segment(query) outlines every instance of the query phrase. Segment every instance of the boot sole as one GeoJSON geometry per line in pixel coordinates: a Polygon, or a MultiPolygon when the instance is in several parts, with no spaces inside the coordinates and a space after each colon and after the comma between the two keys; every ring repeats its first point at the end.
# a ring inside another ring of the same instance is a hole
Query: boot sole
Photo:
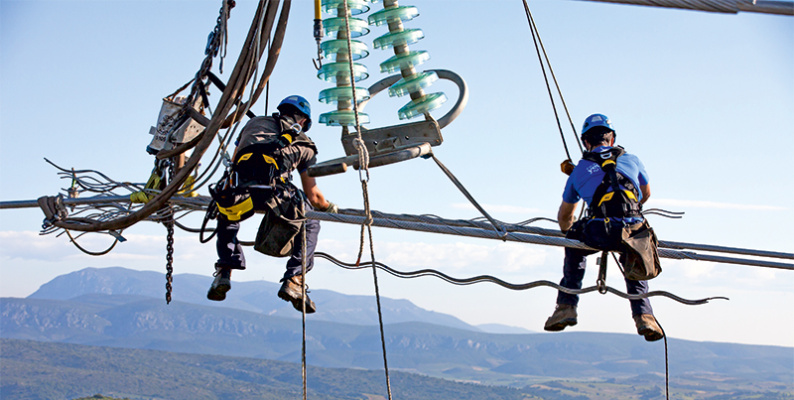
{"type": "MultiPolygon", "coordinates": [[[[293,296],[285,290],[279,290],[278,297],[287,302],[290,302],[293,306],[293,308],[300,312],[303,312],[301,299],[297,296],[293,296]]],[[[308,295],[307,297],[308,301],[306,303],[306,313],[309,314],[316,312],[316,307],[311,299],[308,299],[308,295]]]]}
{"type": "Polygon", "coordinates": [[[230,290],[231,286],[229,285],[220,285],[215,288],[208,291],[207,296],[208,300],[219,301],[223,301],[226,297],[226,293],[230,290]]]}
{"type": "Polygon", "coordinates": [[[650,328],[639,329],[638,334],[644,336],[645,340],[649,342],[657,341],[663,338],[665,336],[660,332],[658,332],[650,328]]]}
{"type": "Polygon", "coordinates": [[[564,330],[567,326],[573,326],[577,325],[577,320],[575,319],[565,319],[555,324],[548,326],[544,326],[544,330],[552,332],[556,332],[564,330]]]}

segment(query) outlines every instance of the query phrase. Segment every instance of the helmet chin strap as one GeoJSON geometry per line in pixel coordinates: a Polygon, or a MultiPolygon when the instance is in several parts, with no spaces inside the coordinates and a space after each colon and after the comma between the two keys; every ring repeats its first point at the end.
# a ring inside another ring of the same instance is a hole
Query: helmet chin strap
{"type": "Polygon", "coordinates": [[[296,122],[289,127],[289,129],[293,130],[298,134],[302,133],[303,126],[296,122]]]}

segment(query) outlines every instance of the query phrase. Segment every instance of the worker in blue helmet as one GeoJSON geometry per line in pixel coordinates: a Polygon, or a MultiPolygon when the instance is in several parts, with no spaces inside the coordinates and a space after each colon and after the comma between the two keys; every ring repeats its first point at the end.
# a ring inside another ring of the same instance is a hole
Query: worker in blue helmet
{"type": "MultiPolygon", "coordinates": [[[[650,195],[649,178],[644,166],[638,157],[625,152],[623,148],[615,145],[616,134],[610,119],[602,114],[593,114],[586,118],[582,129],[581,138],[586,150],[581,161],[572,170],[565,186],[558,214],[559,227],[568,238],[582,241],[589,246],[601,250],[620,252],[628,294],[639,295],[649,292],[647,280],[653,278],[661,271],[656,250],[656,238],[641,213],[641,204],[647,201],[650,195]],[[575,221],[575,213],[579,200],[583,200],[588,210],[582,219],[575,221]]],[[[562,279],[559,285],[571,289],[581,289],[586,265],[586,257],[596,251],[566,247],[562,279]]],[[[648,298],[630,300],[632,314],[638,333],[648,341],[660,340],[664,335],[655,318],[648,298]]],[[[544,329],[548,331],[558,331],[577,324],[577,312],[578,296],[558,291],[556,311],[545,323],[544,329]]]]}
{"type": "Polygon", "coordinates": [[[317,162],[317,147],[306,134],[312,125],[310,103],[302,96],[292,95],[283,99],[277,107],[278,111],[271,116],[259,116],[250,119],[243,128],[237,141],[230,169],[219,184],[210,188],[219,210],[216,243],[218,259],[215,265],[215,278],[207,295],[209,300],[222,301],[231,287],[231,271],[247,269],[242,247],[237,237],[241,221],[258,212],[265,213],[253,247],[264,254],[288,258],[278,297],[291,303],[296,310],[302,311],[305,302],[307,314],[317,310],[313,301],[303,294],[303,236],[298,232],[305,227],[306,272],[311,270],[320,227],[319,221],[303,218],[306,210],[317,210],[334,213],[339,211],[337,206],[326,199],[313,177],[308,175],[308,168],[317,162]],[[301,181],[302,191],[292,184],[292,171],[298,171],[301,181]],[[232,199],[227,203],[223,202],[227,198],[232,199]]]}

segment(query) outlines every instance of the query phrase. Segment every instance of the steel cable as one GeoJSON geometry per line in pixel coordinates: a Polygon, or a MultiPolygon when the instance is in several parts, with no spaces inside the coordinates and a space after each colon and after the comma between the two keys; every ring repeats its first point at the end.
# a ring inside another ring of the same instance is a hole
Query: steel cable
{"type": "Polygon", "coordinates": [[[589,1],[649,6],[685,9],[712,12],[730,13],[735,14],[742,11],[754,12],[781,15],[794,15],[794,4],[790,1],[741,0],[585,0],[589,1]]]}
{"type": "MultiPolygon", "coordinates": [[[[472,237],[564,247],[589,250],[598,250],[587,246],[582,242],[557,236],[547,236],[517,231],[508,231],[506,235],[502,235],[489,229],[467,226],[453,226],[423,222],[417,222],[387,218],[380,218],[374,217],[372,225],[382,227],[472,237]]],[[[744,259],[695,253],[667,248],[659,248],[659,257],[683,260],[686,259],[773,268],[790,270],[794,270],[794,264],[783,263],[763,260],[744,259]]],[[[333,214],[314,211],[307,211],[307,217],[320,220],[360,225],[365,218],[361,216],[348,214],[350,210],[340,210],[339,214],[333,214]]],[[[731,251],[753,253],[752,255],[773,257],[777,256],[790,259],[794,258],[794,254],[774,252],[758,252],[719,246],[710,246],[714,249],[708,251],[731,251]]]]}
{"type": "MultiPolygon", "coordinates": [[[[541,280],[520,284],[513,284],[496,277],[488,275],[483,275],[467,278],[455,278],[435,269],[423,269],[415,271],[399,271],[377,261],[374,266],[394,276],[407,279],[428,276],[433,276],[451,284],[462,286],[485,282],[493,283],[510,290],[521,291],[544,286],[553,288],[568,294],[577,295],[599,291],[599,286],[593,286],[580,289],[571,289],[547,280],[541,280]]],[[[698,305],[705,304],[709,301],[719,299],[728,300],[728,297],[717,296],[694,300],[689,300],[665,291],[652,291],[642,294],[628,294],[606,285],[606,291],[628,300],[637,300],[652,297],[662,296],[686,305],[698,305]]],[[[340,267],[350,270],[369,268],[372,264],[368,263],[361,265],[354,263],[345,263],[324,252],[316,252],[315,256],[325,259],[340,267]]]]}

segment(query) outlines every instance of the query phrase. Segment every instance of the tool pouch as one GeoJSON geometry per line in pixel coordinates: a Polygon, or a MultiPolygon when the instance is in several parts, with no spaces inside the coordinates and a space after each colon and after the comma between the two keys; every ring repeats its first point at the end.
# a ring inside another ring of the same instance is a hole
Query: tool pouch
{"type": "Polygon", "coordinates": [[[624,276],[630,280],[649,280],[658,276],[662,271],[658,254],[658,240],[652,227],[645,221],[631,226],[627,226],[623,233],[625,237],[622,242],[624,249],[623,251],[626,256],[624,267],[624,276]]]}
{"type": "Polygon", "coordinates": [[[297,188],[290,184],[288,185],[280,185],[273,195],[264,202],[265,207],[263,207],[264,215],[255,239],[254,249],[264,254],[275,257],[286,257],[292,255],[295,238],[300,231],[306,219],[303,204],[303,197],[297,188]]]}

